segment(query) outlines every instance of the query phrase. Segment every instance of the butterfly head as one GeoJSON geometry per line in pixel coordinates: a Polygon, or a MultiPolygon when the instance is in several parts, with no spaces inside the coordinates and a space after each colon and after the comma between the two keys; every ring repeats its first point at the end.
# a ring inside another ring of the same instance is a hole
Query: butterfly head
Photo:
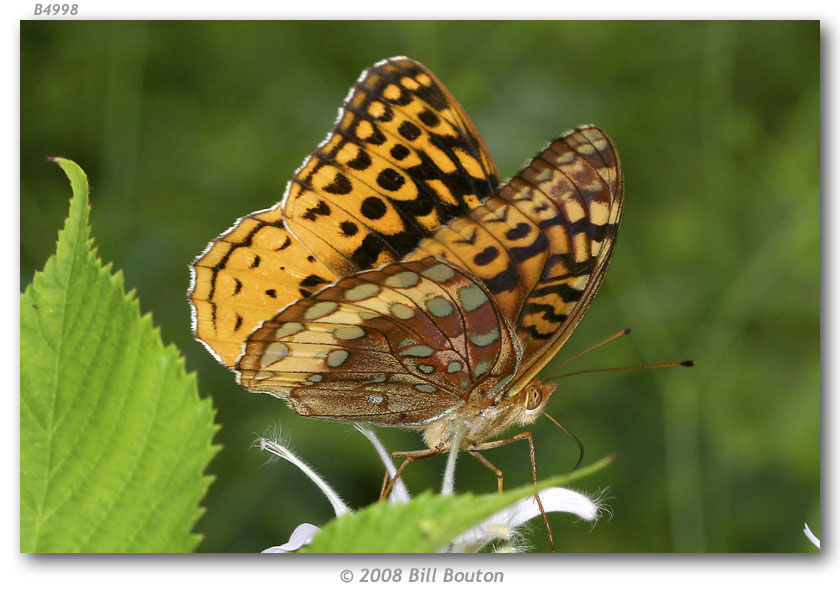
{"type": "Polygon", "coordinates": [[[556,389],[558,385],[548,382],[542,382],[538,380],[534,380],[516,394],[513,399],[513,404],[519,407],[520,412],[519,417],[520,426],[534,422],[545,410],[550,396],[556,389]]]}

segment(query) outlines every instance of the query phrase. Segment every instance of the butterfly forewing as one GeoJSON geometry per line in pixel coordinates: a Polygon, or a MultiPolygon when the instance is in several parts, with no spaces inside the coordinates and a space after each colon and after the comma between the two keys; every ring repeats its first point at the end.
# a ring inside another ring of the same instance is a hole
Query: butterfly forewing
{"type": "Polygon", "coordinates": [[[299,300],[268,320],[250,337],[238,366],[241,384],[252,390],[269,392],[287,399],[294,410],[303,415],[334,419],[408,425],[424,424],[460,407],[476,386],[493,387],[501,377],[515,370],[517,359],[511,332],[486,289],[467,274],[431,257],[419,261],[405,262],[345,277],[307,299],[299,300]]]}
{"type": "Polygon", "coordinates": [[[484,144],[456,100],[425,67],[407,58],[385,60],[363,73],[342,107],[339,118],[329,135],[293,178],[284,203],[284,217],[294,232],[335,271],[346,273],[394,262],[416,246],[418,241],[455,216],[461,215],[491,193],[499,183],[496,168],[484,144]]]}
{"type": "Polygon", "coordinates": [[[547,199],[559,209],[557,217],[536,222],[549,239],[550,252],[538,282],[530,292],[524,305],[514,320],[516,333],[525,356],[517,378],[521,385],[526,383],[542,369],[573,332],[599,288],[612,253],[623,207],[623,177],[614,147],[606,134],[594,126],[580,127],[550,145],[519,175],[532,191],[531,208],[540,208],[547,199]]]}
{"type": "Polygon", "coordinates": [[[250,332],[289,303],[307,296],[340,276],[398,260],[440,224],[465,213],[495,189],[499,179],[497,170],[480,136],[457,101],[428,69],[408,58],[394,58],[380,62],[364,72],[348,94],[339,111],[339,118],[325,139],[305,161],[288,184],[283,200],[273,208],[249,214],[212,242],[191,267],[193,279],[189,294],[193,312],[193,332],[221,362],[232,369],[250,332]]]}

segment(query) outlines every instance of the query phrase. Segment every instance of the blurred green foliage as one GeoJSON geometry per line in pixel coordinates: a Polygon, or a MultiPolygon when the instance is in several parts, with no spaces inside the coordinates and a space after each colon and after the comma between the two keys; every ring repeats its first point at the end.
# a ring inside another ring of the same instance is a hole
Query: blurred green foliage
{"type": "MultiPolygon", "coordinates": [[[[363,68],[384,57],[403,54],[424,62],[449,87],[476,123],[506,177],[512,174],[549,139],[580,123],[596,123],[610,134],[621,152],[626,178],[626,211],[614,259],[599,297],[560,357],[568,356],[627,326],[634,333],[574,363],[574,369],[693,358],[697,368],[588,375],[564,379],[548,410],[585,442],[588,460],[617,451],[613,466],[578,484],[585,492],[603,490],[614,515],[593,527],[552,515],[559,550],[575,552],[797,552],[814,550],[801,533],[803,521],[820,533],[820,169],[820,38],[818,22],[63,22],[21,22],[21,290],[52,251],[66,208],[67,184],[45,157],[68,156],[85,168],[92,184],[92,216],[101,256],[124,269],[128,287],[137,287],[143,310],[151,310],[166,342],[175,341],[219,410],[221,451],[210,466],[217,479],[206,498],[200,551],[251,552],[284,542],[299,522],[325,523],[332,515],[328,502],[290,465],[270,463],[251,445],[255,437],[278,425],[296,450],[357,508],[376,500],[383,472],[370,444],[348,425],[301,418],[272,396],[248,394],[190,335],[186,293],[190,260],[237,218],[280,201],[287,178],[325,134],[347,89],[363,68]]],[[[578,458],[573,443],[546,419],[533,425],[540,476],[565,472],[578,458]]],[[[510,488],[530,479],[526,445],[493,451],[510,488]]],[[[467,456],[459,462],[458,488],[483,492],[495,490],[495,477],[467,456]]],[[[414,491],[439,485],[444,458],[411,465],[405,480],[414,491]]],[[[391,450],[423,447],[415,432],[388,429],[381,436],[391,450]]],[[[538,551],[548,547],[537,520],[533,526],[538,551]]]]}

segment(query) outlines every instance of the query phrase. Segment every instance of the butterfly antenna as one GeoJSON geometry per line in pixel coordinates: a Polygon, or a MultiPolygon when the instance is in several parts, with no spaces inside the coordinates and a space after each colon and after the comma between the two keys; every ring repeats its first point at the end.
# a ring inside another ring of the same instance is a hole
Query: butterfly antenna
{"type": "Polygon", "coordinates": [[[566,377],[587,373],[610,372],[615,371],[636,370],[653,369],[657,368],[681,366],[692,367],[696,364],[694,360],[688,360],[684,361],[680,361],[643,365],[619,367],[614,367],[594,369],[587,369],[559,375],[543,380],[546,381],[551,381],[566,377]]]}
{"type": "MultiPolygon", "coordinates": [[[[566,359],[552,369],[556,372],[569,363],[576,359],[581,357],[590,352],[606,344],[631,333],[631,328],[625,328],[619,332],[610,336],[594,345],[589,347],[567,359],[566,359]]],[[[547,380],[551,380],[550,376],[547,380]]]]}
{"type": "Polygon", "coordinates": [[[584,447],[580,439],[548,413],[544,412],[543,414],[575,442],[579,450],[579,458],[572,471],[576,470],[581,465],[584,455],[584,447]]]}

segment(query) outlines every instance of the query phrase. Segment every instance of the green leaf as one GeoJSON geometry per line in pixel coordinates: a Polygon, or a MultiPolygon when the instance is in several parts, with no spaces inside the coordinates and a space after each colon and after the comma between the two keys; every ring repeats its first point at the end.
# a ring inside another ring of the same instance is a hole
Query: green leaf
{"type": "Polygon", "coordinates": [[[331,521],[318,533],[311,544],[299,551],[309,553],[429,553],[439,551],[456,537],[506,507],[533,494],[540,489],[567,484],[601,469],[611,462],[613,457],[609,456],[583,469],[543,480],[538,486],[524,486],[499,494],[474,495],[470,493],[455,495],[438,495],[428,491],[403,504],[376,503],[354,513],[348,513],[331,521]]]}
{"type": "Polygon", "coordinates": [[[174,346],[165,346],[149,315],[140,316],[138,301],[124,290],[122,275],[100,261],[90,238],[87,176],[74,162],[60,158],[54,159],[70,179],[73,194],[68,217],[58,239],[57,250],[21,296],[21,409],[20,547],[22,552],[183,552],[193,550],[202,537],[190,531],[203,511],[198,505],[213,478],[203,473],[217,448],[212,445],[214,413],[210,401],[199,398],[194,374],[186,374],[183,358],[174,346]]]}

